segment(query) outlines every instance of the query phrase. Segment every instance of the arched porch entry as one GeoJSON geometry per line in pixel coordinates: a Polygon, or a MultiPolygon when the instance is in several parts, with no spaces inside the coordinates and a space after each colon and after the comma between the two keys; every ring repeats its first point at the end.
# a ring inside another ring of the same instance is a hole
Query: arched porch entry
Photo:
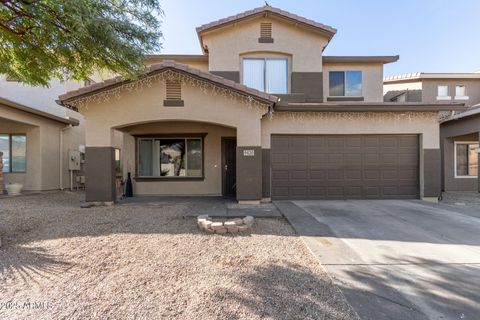
{"type": "Polygon", "coordinates": [[[155,122],[128,125],[115,129],[122,134],[121,165],[124,177],[129,171],[133,178],[133,189],[135,195],[164,195],[231,196],[236,197],[236,162],[237,132],[236,128],[217,124],[191,121],[159,121],[155,122]]]}

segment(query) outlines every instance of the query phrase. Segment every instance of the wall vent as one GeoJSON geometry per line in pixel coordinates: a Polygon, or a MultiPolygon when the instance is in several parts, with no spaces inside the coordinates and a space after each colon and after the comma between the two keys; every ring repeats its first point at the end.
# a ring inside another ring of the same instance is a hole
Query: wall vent
{"type": "Polygon", "coordinates": [[[182,106],[184,105],[181,94],[181,82],[178,80],[167,80],[166,83],[166,100],[164,100],[164,106],[182,106]]]}
{"type": "Polygon", "coordinates": [[[259,42],[262,43],[273,43],[272,32],[272,23],[268,22],[263,22],[261,23],[260,24],[260,35],[259,42]]]}

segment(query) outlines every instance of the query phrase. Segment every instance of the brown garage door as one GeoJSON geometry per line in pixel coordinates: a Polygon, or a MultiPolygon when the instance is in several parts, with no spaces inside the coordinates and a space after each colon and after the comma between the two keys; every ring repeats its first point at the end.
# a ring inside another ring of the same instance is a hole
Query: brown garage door
{"type": "Polygon", "coordinates": [[[271,135],[271,173],[272,199],[276,200],[287,199],[390,199],[419,198],[419,137],[415,135],[271,135]]]}

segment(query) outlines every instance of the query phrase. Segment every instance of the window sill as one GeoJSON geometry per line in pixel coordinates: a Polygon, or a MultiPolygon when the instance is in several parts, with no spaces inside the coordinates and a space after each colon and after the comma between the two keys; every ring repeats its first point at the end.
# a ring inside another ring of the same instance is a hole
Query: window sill
{"type": "Polygon", "coordinates": [[[478,179],[478,176],[456,176],[453,178],[458,179],[478,179]]]}
{"type": "Polygon", "coordinates": [[[205,177],[136,177],[133,179],[137,182],[152,182],[167,181],[171,182],[172,181],[179,181],[177,182],[186,181],[204,181],[205,177]]]}
{"type": "Polygon", "coordinates": [[[457,100],[469,100],[469,96],[455,96],[454,99],[457,100]]]}
{"type": "Polygon", "coordinates": [[[443,100],[443,101],[447,100],[451,100],[453,98],[450,96],[437,96],[437,98],[435,99],[439,100],[443,100]]]}
{"type": "Polygon", "coordinates": [[[362,96],[329,96],[328,98],[327,96],[327,101],[364,101],[364,97],[362,96]]]}
{"type": "Polygon", "coordinates": [[[163,106],[170,107],[183,107],[184,105],[184,100],[164,100],[163,102],[163,106]]]}

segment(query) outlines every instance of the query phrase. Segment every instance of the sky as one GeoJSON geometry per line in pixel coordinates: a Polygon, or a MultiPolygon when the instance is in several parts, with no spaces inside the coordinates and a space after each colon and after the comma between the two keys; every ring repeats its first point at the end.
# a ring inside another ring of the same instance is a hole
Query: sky
{"type": "MultiPolygon", "coordinates": [[[[385,76],[416,72],[471,72],[480,70],[480,0],[316,0],[267,0],[270,5],[333,27],[338,30],[336,34],[325,51],[323,55],[401,55],[398,62],[385,65],[385,76]]],[[[264,5],[264,1],[256,0],[160,0],[164,15],[162,24],[163,40],[162,54],[202,54],[195,28],[203,24],[264,5]]]]}

